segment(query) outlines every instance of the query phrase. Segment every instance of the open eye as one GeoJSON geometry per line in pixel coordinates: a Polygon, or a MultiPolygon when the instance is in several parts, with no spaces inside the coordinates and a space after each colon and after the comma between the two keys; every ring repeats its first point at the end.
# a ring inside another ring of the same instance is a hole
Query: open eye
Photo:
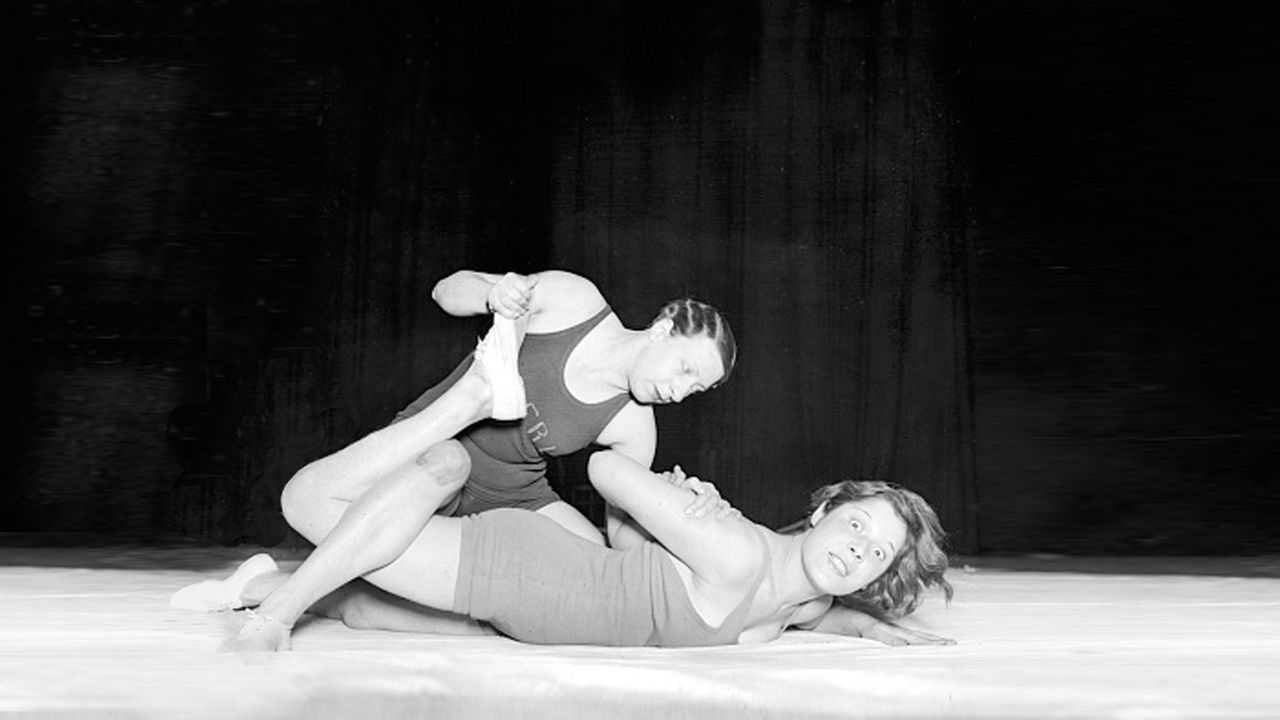
{"type": "Polygon", "coordinates": [[[854,530],[860,532],[862,529],[862,523],[858,520],[851,520],[851,525],[854,530]]]}
{"type": "Polygon", "coordinates": [[[877,547],[873,549],[872,553],[875,558],[880,561],[884,561],[886,558],[886,552],[881,548],[877,547]]]}

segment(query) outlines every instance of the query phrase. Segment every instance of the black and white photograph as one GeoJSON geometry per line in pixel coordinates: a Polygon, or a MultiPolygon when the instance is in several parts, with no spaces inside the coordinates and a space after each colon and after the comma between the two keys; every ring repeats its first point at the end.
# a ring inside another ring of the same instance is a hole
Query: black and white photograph
{"type": "Polygon", "coordinates": [[[611,718],[1260,720],[1280,717],[1280,384],[1276,381],[1280,159],[1275,11],[1258,0],[648,0],[14,0],[0,10],[0,457],[0,716],[39,719],[611,718]]]}

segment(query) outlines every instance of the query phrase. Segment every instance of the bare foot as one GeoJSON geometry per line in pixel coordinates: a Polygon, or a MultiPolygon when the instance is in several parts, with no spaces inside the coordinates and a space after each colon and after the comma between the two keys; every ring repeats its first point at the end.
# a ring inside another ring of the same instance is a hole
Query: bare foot
{"type": "Polygon", "coordinates": [[[248,620],[235,636],[224,644],[223,650],[233,651],[239,654],[251,654],[288,651],[291,647],[291,627],[271,617],[249,610],[245,612],[248,620]]]}
{"type": "Polygon", "coordinates": [[[475,359],[486,376],[492,392],[492,403],[491,418],[499,420],[513,420],[523,418],[527,412],[524,384],[519,372],[518,359],[520,340],[514,321],[495,314],[493,326],[476,348],[475,359]]]}

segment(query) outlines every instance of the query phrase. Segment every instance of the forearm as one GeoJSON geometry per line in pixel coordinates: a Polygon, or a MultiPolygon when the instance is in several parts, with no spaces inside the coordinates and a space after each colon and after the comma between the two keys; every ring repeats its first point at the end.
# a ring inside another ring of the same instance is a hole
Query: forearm
{"type": "Polygon", "coordinates": [[[489,311],[487,302],[490,290],[503,276],[468,270],[460,270],[438,281],[432,290],[432,297],[442,310],[451,315],[459,317],[485,314],[489,311]]]}
{"type": "Polygon", "coordinates": [[[868,630],[878,622],[874,617],[834,603],[822,615],[812,622],[801,625],[800,628],[818,632],[855,637],[863,637],[868,630]]]}
{"type": "Polygon", "coordinates": [[[842,605],[832,605],[821,616],[808,623],[796,623],[796,627],[826,633],[865,638],[892,646],[919,645],[955,645],[955,640],[919,629],[906,627],[866,612],[859,611],[842,605]]]}

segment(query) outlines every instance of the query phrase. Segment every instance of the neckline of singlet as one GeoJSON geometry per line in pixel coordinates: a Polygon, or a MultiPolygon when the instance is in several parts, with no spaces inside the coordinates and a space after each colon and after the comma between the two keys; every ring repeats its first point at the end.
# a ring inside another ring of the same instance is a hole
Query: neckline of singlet
{"type": "MultiPolygon", "coordinates": [[[[719,633],[732,621],[749,612],[752,603],[757,595],[771,564],[771,553],[768,542],[757,524],[751,523],[752,527],[763,548],[763,554],[764,562],[760,571],[751,584],[750,590],[740,603],[728,613],[718,626],[712,626],[698,613],[689,596],[687,588],[683,596],[688,610],[698,625],[711,634],[719,633]]],[[[738,632],[742,632],[741,627],[738,632]]]]}
{"type": "Polygon", "coordinates": [[[563,357],[556,371],[557,381],[566,398],[581,407],[590,409],[603,407],[617,402],[618,398],[623,397],[629,398],[629,393],[623,392],[594,403],[585,402],[576,397],[565,382],[565,370],[570,355],[587,335],[599,324],[612,313],[611,307],[606,303],[604,307],[594,315],[570,327],[547,333],[529,334],[528,338],[551,339],[581,330],[585,326],[591,326],[575,343],[563,357]]]}

